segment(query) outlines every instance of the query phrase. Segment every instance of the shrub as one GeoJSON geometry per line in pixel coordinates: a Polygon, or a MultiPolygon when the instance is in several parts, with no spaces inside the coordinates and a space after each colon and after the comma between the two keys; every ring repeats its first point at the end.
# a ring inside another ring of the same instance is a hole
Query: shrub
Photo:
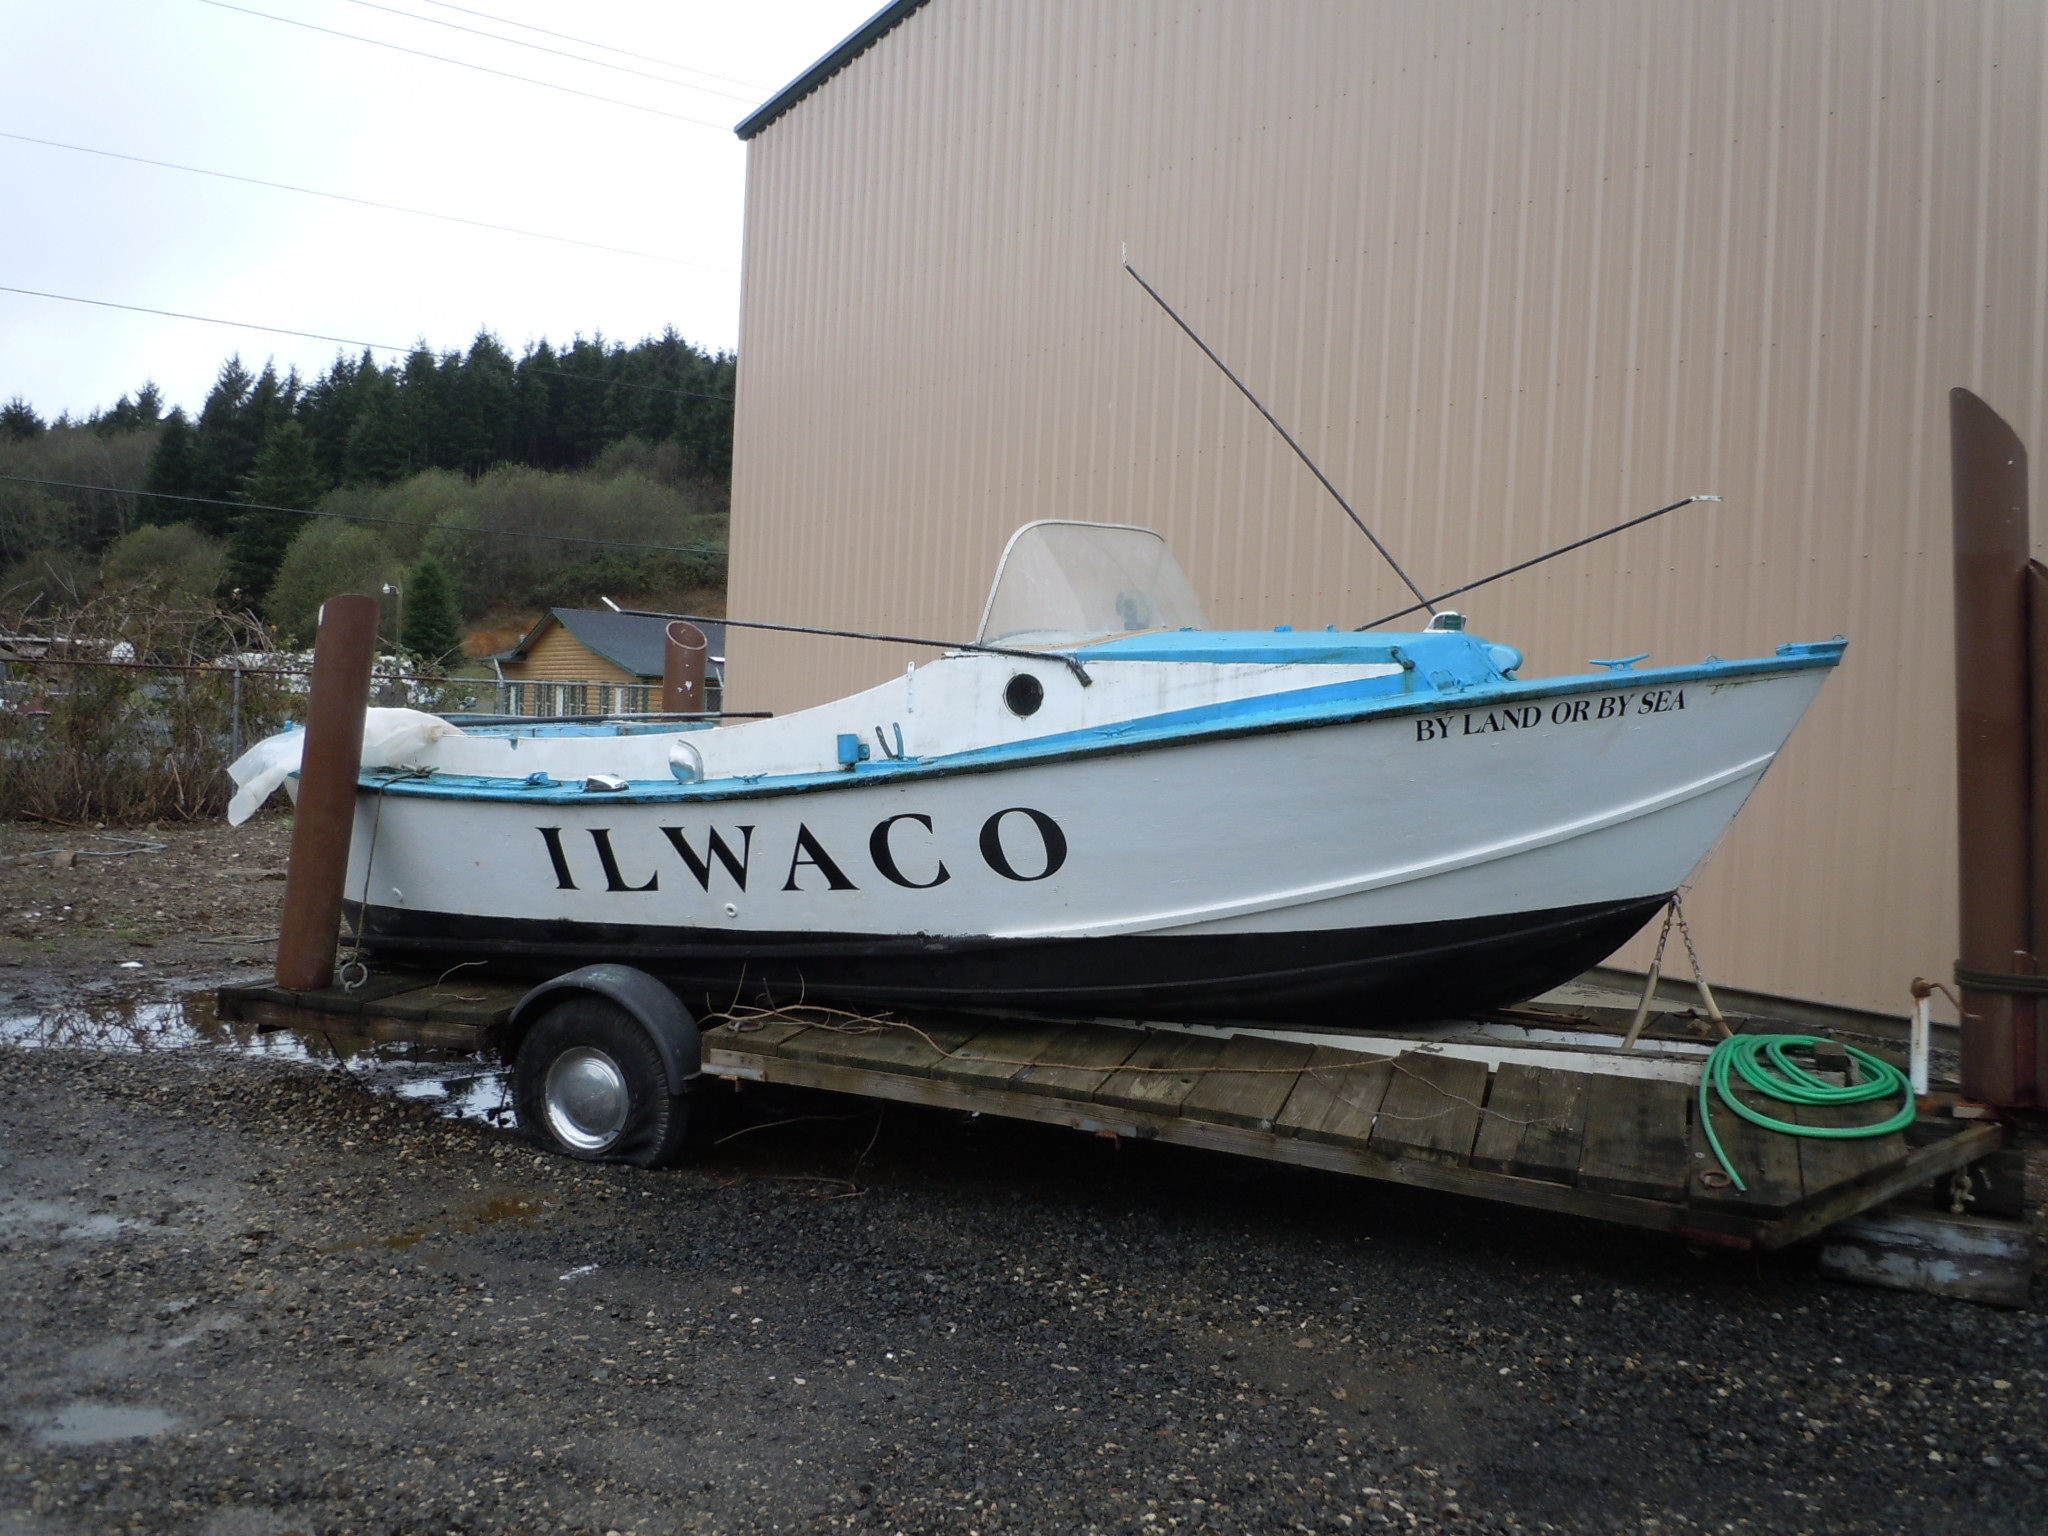
{"type": "Polygon", "coordinates": [[[214,597],[221,584],[225,555],[224,546],[188,524],[144,525],[120,537],[109,548],[100,568],[102,586],[180,604],[203,603],[214,597]]]}
{"type": "Polygon", "coordinates": [[[273,628],[287,643],[309,647],[313,642],[320,605],[333,595],[356,592],[376,597],[389,608],[392,601],[381,592],[386,584],[400,581],[403,561],[394,547],[396,541],[382,528],[321,519],[302,530],[288,548],[266,605],[273,628]]]}
{"type": "Polygon", "coordinates": [[[267,635],[211,603],[183,608],[124,600],[102,600],[66,617],[45,661],[9,664],[0,691],[0,817],[119,823],[191,818],[222,813],[234,787],[224,771],[237,741],[244,746],[282,727],[292,679],[246,670],[240,676],[222,660],[238,652],[270,650],[267,635]]]}

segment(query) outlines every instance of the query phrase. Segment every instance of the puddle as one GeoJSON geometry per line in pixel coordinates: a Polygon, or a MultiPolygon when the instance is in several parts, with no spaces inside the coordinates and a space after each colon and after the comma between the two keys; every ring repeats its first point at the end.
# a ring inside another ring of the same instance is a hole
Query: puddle
{"type": "Polygon", "coordinates": [[[64,1240],[90,1240],[111,1237],[122,1231],[143,1227],[145,1222],[112,1212],[92,1210],[80,1205],[58,1201],[0,1198],[0,1231],[23,1226],[55,1226],[60,1229],[55,1236],[64,1240]]]}
{"type": "Polygon", "coordinates": [[[120,1440],[148,1438],[174,1428],[176,1421],[171,1415],[156,1409],[87,1404],[75,1404],[58,1412],[49,1424],[37,1432],[37,1439],[44,1444],[56,1446],[92,1446],[120,1440]]]}
{"type": "Polygon", "coordinates": [[[538,1221],[547,1208],[540,1200],[497,1198],[468,1207],[441,1223],[358,1242],[338,1244],[323,1250],[329,1252],[351,1251],[374,1245],[398,1251],[408,1250],[436,1236],[467,1235],[489,1226],[504,1222],[530,1227],[538,1221]]]}
{"type": "Polygon", "coordinates": [[[303,1032],[222,1020],[216,1013],[211,989],[168,997],[108,988],[70,1001],[40,1005],[0,1002],[0,1045],[122,1054],[218,1051],[248,1058],[296,1062],[348,1073],[370,1089],[431,1109],[441,1115],[496,1126],[513,1124],[510,1074],[457,1051],[415,1044],[372,1041],[336,1026],[303,1032]]]}

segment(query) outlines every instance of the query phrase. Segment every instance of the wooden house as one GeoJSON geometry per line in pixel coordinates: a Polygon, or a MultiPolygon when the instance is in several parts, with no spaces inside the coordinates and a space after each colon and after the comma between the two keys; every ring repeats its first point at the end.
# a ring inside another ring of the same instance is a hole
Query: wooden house
{"type": "MultiPolygon", "coordinates": [[[[668,616],[626,611],[553,608],[543,615],[513,649],[491,659],[501,681],[517,686],[509,690],[512,713],[535,714],[633,713],[658,711],[668,616]]],[[[719,708],[725,647],[723,625],[704,624],[708,645],[706,707],[719,708]]]]}

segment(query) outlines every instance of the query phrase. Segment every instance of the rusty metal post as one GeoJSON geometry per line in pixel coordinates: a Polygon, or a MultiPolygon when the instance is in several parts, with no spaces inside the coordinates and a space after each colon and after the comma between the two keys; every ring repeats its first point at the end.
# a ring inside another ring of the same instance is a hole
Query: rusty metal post
{"type": "Polygon", "coordinates": [[[278,986],[295,991],[315,990],[332,985],[378,619],[377,600],[360,594],[328,598],[322,612],[316,643],[292,844],[285,888],[276,973],[278,986]]]}
{"type": "MultiPolygon", "coordinates": [[[[2029,562],[2026,583],[2030,647],[2031,791],[2031,941],[2029,946],[2037,975],[2048,958],[2048,566],[2035,559],[2029,562]]],[[[2048,1107],[2048,995],[2030,998],[2034,1013],[2032,1037],[2017,1039],[2016,1075],[2023,1085],[2031,1078],[2034,1104],[2048,1107]]]]}
{"type": "Polygon", "coordinates": [[[1960,387],[1951,391],[1951,417],[1960,878],[1960,981],[1963,1092],[1998,1106],[2027,1102],[2034,1086],[2019,1076],[2019,1036],[2032,1043],[2034,1000],[1998,983],[2022,971],[2022,957],[2033,954],[2033,780],[2027,579],[2030,551],[2025,449],[2010,427],[1980,398],[1960,387]]]}
{"type": "Polygon", "coordinates": [[[661,710],[665,713],[691,713],[704,711],[708,640],[699,628],[683,620],[674,620],[667,624],[661,710]]]}

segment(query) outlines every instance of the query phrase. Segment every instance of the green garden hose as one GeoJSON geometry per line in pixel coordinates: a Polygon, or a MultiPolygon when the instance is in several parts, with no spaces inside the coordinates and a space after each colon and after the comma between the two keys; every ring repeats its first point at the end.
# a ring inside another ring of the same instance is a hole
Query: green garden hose
{"type": "Polygon", "coordinates": [[[1748,1189],[1711,1126],[1709,1087],[1738,1115],[1765,1129],[1791,1135],[1829,1139],[1856,1139],[1887,1135],[1911,1123],[1917,1112],[1908,1076],[1894,1065],[1853,1046],[1842,1047],[1861,1066],[1865,1082],[1846,1086],[1829,1082],[1792,1059],[1789,1052],[1830,1043],[1814,1035],[1736,1035],[1718,1043],[1707,1060],[1699,1088],[1700,1120],[1710,1145],[1737,1191],[1748,1189]],[[1901,1094],[1903,1101],[1897,1113],[1883,1122],[1864,1126],[1807,1126],[1779,1120],[1745,1104],[1729,1090],[1731,1070],[1763,1097],[1787,1104],[1830,1106],[1863,1103],[1901,1094]]]}

